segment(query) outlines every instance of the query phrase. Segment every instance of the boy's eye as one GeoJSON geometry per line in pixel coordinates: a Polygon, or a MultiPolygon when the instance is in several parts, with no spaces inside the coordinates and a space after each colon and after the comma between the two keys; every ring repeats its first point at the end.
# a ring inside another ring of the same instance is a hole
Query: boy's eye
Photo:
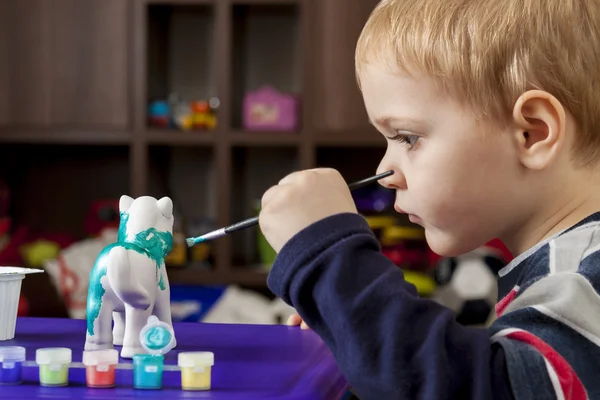
{"type": "Polygon", "coordinates": [[[405,144],[411,149],[414,147],[419,139],[419,136],[405,133],[401,133],[397,131],[396,131],[394,136],[388,138],[391,140],[397,141],[401,142],[405,144]]]}

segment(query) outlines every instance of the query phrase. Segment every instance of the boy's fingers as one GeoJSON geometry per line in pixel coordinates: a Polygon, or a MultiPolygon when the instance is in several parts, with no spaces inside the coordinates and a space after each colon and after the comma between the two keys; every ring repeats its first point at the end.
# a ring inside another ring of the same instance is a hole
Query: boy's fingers
{"type": "Polygon", "coordinates": [[[292,326],[296,326],[304,322],[302,320],[301,317],[297,314],[293,314],[288,317],[288,319],[285,325],[292,326]]]}
{"type": "Polygon", "coordinates": [[[303,329],[310,329],[308,325],[303,321],[302,321],[300,326],[302,330],[303,329]]]}

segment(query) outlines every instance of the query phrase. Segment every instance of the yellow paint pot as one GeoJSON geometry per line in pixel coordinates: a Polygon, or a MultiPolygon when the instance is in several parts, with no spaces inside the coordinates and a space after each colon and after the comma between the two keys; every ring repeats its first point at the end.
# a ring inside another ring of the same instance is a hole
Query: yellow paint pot
{"type": "Polygon", "coordinates": [[[181,370],[181,374],[182,390],[210,390],[211,386],[211,370],[214,363],[214,354],[211,352],[183,352],[178,354],[178,365],[181,370]]]}

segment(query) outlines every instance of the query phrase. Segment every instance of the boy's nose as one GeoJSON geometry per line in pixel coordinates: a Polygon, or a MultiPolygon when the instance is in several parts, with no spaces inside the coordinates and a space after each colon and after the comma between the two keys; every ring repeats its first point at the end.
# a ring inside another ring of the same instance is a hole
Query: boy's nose
{"type": "Polygon", "coordinates": [[[406,189],[406,183],[404,175],[398,166],[387,160],[387,157],[384,156],[379,165],[377,169],[377,174],[383,173],[390,170],[395,172],[391,175],[379,180],[379,184],[386,188],[395,190],[402,189],[406,189]]]}

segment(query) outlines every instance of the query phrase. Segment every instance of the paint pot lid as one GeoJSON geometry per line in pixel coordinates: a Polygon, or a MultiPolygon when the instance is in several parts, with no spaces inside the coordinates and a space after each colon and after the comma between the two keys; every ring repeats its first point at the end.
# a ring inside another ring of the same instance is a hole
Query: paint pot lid
{"type": "Polygon", "coordinates": [[[178,354],[178,366],[184,368],[205,367],[214,365],[214,353],[210,352],[183,352],[178,354]]]}
{"type": "Polygon", "coordinates": [[[173,329],[167,324],[161,321],[155,316],[150,316],[147,323],[140,332],[140,341],[142,346],[149,354],[158,355],[163,355],[169,352],[175,345],[175,337],[173,329]]]}
{"type": "Polygon", "coordinates": [[[41,348],[36,351],[36,363],[41,365],[42,364],[66,364],[71,363],[72,359],[72,350],[69,348],[41,348]]]}
{"type": "Polygon", "coordinates": [[[108,365],[114,365],[118,364],[119,358],[119,352],[115,349],[106,349],[104,350],[84,351],[82,358],[82,363],[87,366],[108,365]]]}
{"type": "Polygon", "coordinates": [[[19,346],[0,346],[0,362],[21,362],[25,361],[26,357],[26,348],[19,346]]]}

